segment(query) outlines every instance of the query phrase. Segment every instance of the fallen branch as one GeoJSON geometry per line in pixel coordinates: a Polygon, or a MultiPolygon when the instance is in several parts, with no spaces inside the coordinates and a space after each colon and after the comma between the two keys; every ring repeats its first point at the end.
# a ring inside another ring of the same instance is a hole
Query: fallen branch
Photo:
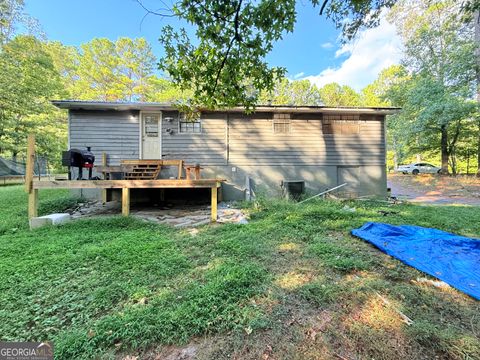
{"type": "Polygon", "coordinates": [[[413,324],[413,320],[411,319],[395,307],[385,298],[378,293],[375,294],[384,302],[385,306],[386,305],[393,309],[393,310],[399,314],[402,319],[402,321],[406,323],[407,325],[411,325],[413,324]]]}
{"type": "Polygon", "coordinates": [[[297,203],[297,205],[301,204],[305,202],[325,194],[330,193],[330,192],[340,188],[347,185],[347,183],[344,183],[335,187],[324,191],[318,194],[306,199],[302,201],[297,203]]]}

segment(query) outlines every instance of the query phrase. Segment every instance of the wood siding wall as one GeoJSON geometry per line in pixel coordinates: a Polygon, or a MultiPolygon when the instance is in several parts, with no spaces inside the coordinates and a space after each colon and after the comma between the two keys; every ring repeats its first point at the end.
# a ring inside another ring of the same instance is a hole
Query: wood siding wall
{"type": "Polygon", "coordinates": [[[322,114],[294,114],[290,121],[290,132],[285,134],[273,133],[273,113],[246,115],[219,113],[207,113],[202,115],[202,134],[187,134],[178,132],[178,113],[164,113],[162,154],[167,158],[182,158],[189,162],[198,162],[205,165],[230,165],[234,166],[251,165],[385,165],[384,118],[373,115],[362,115],[353,120],[359,127],[359,132],[355,134],[324,134],[322,130],[322,114]],[[174,131],[171,135],[165,132],[168,127],[174,131]],[[174,121],[165,121],[166,117],[174,121]]]}
{"type": "MultiPolygon", "coordinates": [[[[289,133],[273,133],[273,113],[264,113],[248,115],[220,113],[202,113],[202,133],[179,133],[179,112],[162,112],[162,158],[184,159],[188,163],[199,163],[206,166],[229,165],[233,166],[252,165],[385,165],[385,134],[383,116],[363,115],[358,116],[359,134],[323,134],[322,129],[322,114],[291,114],[289,133]]],[[[71,110],[70,115],[70,148],[84,148],[89,145],[99,160],[103,151],[109,155],[109,164],[116,165],[122,159],[135,159],[139,157],[139,111],[75,111],[71,110]]]]}
{"type": "Polygon", "coordinates": [[[95,155],[97,164],[101,164],[102,153],[106,152],[108,156],[109,165],[119,165],[121,159],[138,159],[139,155],[139,118],[138,111],[70,111],[69,131],[70,139],[70,147],[84,149],[88,146],[92,146],[92,151],[95,155]]]}
{"type": "Polygon", "coordinates": [[[199,163],[203,165],[226,165],[227,140],[226,139],[227,128],[226,113],[207,113],[202,115],[201,125],[202,129],[202,133],[179,133],[179,119],[178,112],[163,112],[162,119],[162,154],[164,159],[183,159],[188,163],[199,163]],[[171,129],[171,134],[166,130],[171,129]]]}

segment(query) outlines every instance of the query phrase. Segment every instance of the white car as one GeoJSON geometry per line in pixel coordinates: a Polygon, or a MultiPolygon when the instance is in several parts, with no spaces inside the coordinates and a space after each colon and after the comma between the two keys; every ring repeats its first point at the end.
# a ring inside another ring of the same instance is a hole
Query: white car
{"type": "Polygon", "coordinates": [[[440,172],[441,168],[435,166],[428,163],[412,163],[414,164],[404,165],[400,165],[396,170],[396,172],[400,172],[404,174],[410,174],[417,175],[421,173],[433,174],[438,173],[440,172]]]}

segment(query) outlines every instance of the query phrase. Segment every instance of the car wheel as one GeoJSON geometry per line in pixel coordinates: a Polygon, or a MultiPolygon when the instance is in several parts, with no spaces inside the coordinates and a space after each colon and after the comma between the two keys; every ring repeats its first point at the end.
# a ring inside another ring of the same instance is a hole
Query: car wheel
{"type": "Polygon", "coordinates": [[[413,175],[418,175],[420,173],[418,169],[414,169],[412,172],[413,175]]]}

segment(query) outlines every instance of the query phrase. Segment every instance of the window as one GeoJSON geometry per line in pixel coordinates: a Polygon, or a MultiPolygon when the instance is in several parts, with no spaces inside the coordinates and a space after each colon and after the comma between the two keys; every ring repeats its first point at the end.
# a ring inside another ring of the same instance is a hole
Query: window
{"type": "Polygon", "coordinates": [[[290,114],[274,114],[273,123],[273,130],[274,134],[286,134],[291,132],[290,114]]]}
{"type": "Polygon", "coordinates": [[[184,115],[180,115],[179,120],[179,132],[182,133],[202,133],[201,120],[199,119],[186,119],[184,115]]]}
{"type": "Polygon", "coordinates": [[[145,136],[150,137],[158,137],[159,127],[159,116],[154,114],[145,114],[144,117],[144,132],[145,136]]]}
{"type": "Polygon", "coordinates": [[[359,115],[324,115],[322,123],[322,130],[324,134],[341,134],[346,135],[355,134],[359,134],[360,126],[359,115]]]}

